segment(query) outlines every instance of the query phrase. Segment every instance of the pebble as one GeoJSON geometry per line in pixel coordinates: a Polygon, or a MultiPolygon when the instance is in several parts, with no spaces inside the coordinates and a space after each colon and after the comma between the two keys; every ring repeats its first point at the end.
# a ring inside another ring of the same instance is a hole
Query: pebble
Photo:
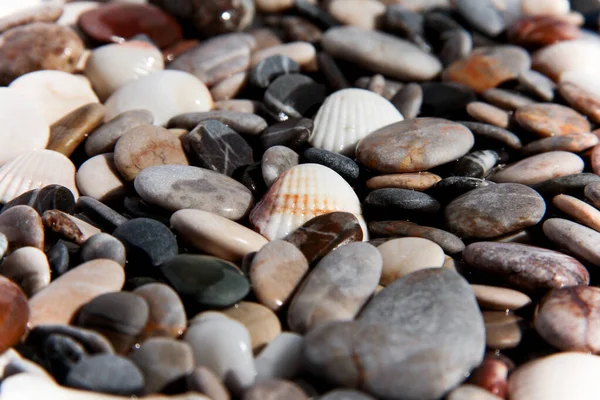
{"type": "Polygon", "coordinates": [[[459,60],[467,58],[472,51],[473,47],[473,39],[471,34],[467,30],[460,28],[452,29],[443,33],[440,37],[443,43],[439,56],[444,66],[447,66],[459,60]]]}
{"type": "Polygon", "coordinates": [[[2,34],[2,42],[0,46],[0,85],[7,86],[16,79],[28,73],[43,70],[55,70],[70,73],[74,72],[77,64],[84,51],[84,44],[74,31],[69,28],[46,22],[33,22],[33,23],[9,29],[2,34]]]}
{"type": "Polygon", "coordinates": [[[78,311],[80,307],[101,294],[118,291],[122,288],[125,279],[123,267],[111,260],[100,259],[84,263],[53,280],[50,285],[33,296],[29,301],[31,316],[29,322],[31,327],[47,324],[68,324],[78,311]]]}
{"type": "Polygon", "coordinates": [[[469,115],[475,120],[505,129],[509,127],[510,121],[510,117],[509,113],[495,106],[482,102],[472,102],[467,105],[466,110],[469,115]]]}
{"type": "Polygon", "coordinates": [[[286,74],[275,79],[267,89],[264,94],[263,100],[264,108],[273,118],[279,121],[283,121],[289,118],[301,118],[311,109],[322,103],[325,97],[325,87],[307,76],[300,74],[286,74]]]}
{"type": "Polygon", "coordinates": [[[467,385],[471,384],[485,390],[490,393],[505,399],[508,389],[508,384],[507,380],[508,374],[514,370],[515,366],[513,362],[501,353],[497,352],[487,352],[485,357],[480,366],[473,370],[469,379],[467,385]]]}
{"type": "Polygon", "coordinates": [[[34,189],[24,193],[5,204],[1,211],[3,212],[14,206],[21,205],[29,206],[35,209],[40,215],[49,210],[59,210],[71,214],[75,211],[75,200],[72,192],[66,187],[59,185],[48,185],[38,189],[34,189]]]}
{"type": "Polygon", "coordinates": [[[490,180],[499,183],[518,183],[527,185],[531,185],[549,180],[554,178],[581,173],[584,168],[584,162],[580,157],[572,153],[563,151],[551,151],[526,158],[499,171],[490,176],[490,180]]]}
{"type": "Polygon", "coordinates": [[[127,181],[133,181],[138,174],[146,168],[157,165],[189,165],[187,157],[180,139],[164,128],[147,125],[142,125],[132,129],[119,138],[115,146],[114,159],[115,165],[123,178],[127,181]]]}
{"type": "Polygon", "coordinates": [[[375,398],[370,396],[365,393],[356,390],[346,389],[335,389],[337,390],[330,391],[319,397],[320,400],[375,400],[375,398]]]}
{"type": "Polygon", "coordinates": [[[554,98],[554,92],[556,88],[556,84],[550,79],[544,75],[534,70],[530,70],[522,73],[518,76],[519,83],[525,90],[541,99],[545,101],[552,101],[554,98]]]}
{"type": "Polygon", "coordinates": [[[425,193],[412,190],[393,188],[376,189],[369,193],[364,200],[364,207],[367,212],[371,212],[376,216],[382,215],[386,217],[411,215],[411,217],[416,217],[415,214],[420,215],[427,215],[436,214],[440,209],[440,204],[436,199],[425,193]]]}
{"type": "Polygon", "coordinates": [[[463,258],[471,270],[483,272],[508,285],[512,288],[530,293],[568,286],[584,285],[589,282],[589,274],[585,267],[574,258],[559,252],[527,245],[515,243],[485,242],[469,244],[463,252],[463,258]]]}
{"type": "Polygon", "coordinates": [[[187,322],[185,310],[180,298],[176,292],[170,287],[162,283],[148,283],[137,288],[132,292],[145,300],[149,308],[148,320],[141,335],[141,339],[156,337],[164,337],[177,338],[185,331],[187,322]]]}
{"type": "Polygon", "coordinates": [[[217,375],[209,369],[203,366],[194,368],[193,372],[186,378],[188,390],[201,393],[206,395],[213,400],[230,400],[230,395],[217,375]]]}
{"type": "Polygon", "coordinates": [[[338,322],[317,327],[306,335],[304,355],[310,372],[340,386],[358,386],[379,398],[400,398],[397,394],[402,392],[402,398],[420,399],[441,397],[464,379],[464,375],[482,361],[485,344],[484,323],[471,290],[466,281],[455,272],[444,269],[427,269],[410,273],[384,289],[370,301],[356,322],[338,322]],[[446,378],[442,381],[434,377],[442,375],[446,378]],[[414,340],[416,334],[419,338],[418,342],[414,340]],[[350,373],[339,373],[343,370],[350,373]]]}
{"type": "MultiPolygon", "coordinates": [[[[215,257],[202,255],[182,254],[172,258],[161,265],[160,270],[164,278],[176,291],[188,308],[193,309],[201,307],[216,308],[227,308],[237,303],[245,297],[250,291],[249,282],[234,264],[215,257]]],[[[190,333],[188,328],[186,334],[190,333]]]]}
{"type": "Polygon", "coordinates": [[[251,349],[250,336],[245,326],[239,322],[229,318],[220,313],[206,313],[197,317],[187,330],[183,340],[192,346],[196,366],[205,366],[214,372],[228,388],[234,392],[239,392],[252,386],[255,380],[256,371],[251,349]]]}
{"type": "Polygon", "coordinates": [[[585,117],[572,109],[558,104],[541,103],[520,107],[517,109],[514,115],[515,119],[523,128],[534,133],[539,136],[544,137],[574,133],[585,133],[591,131],[591,126],[585,117]]]}
{"type": "Polygon", "coordinates": [[[73,242],[80,246],[92,236],[100,232],[100,230],[94,226],[82,220],[58,210],[47,210],[42,216],[42,221],[45,227],[72,242],[73,242]]]}
{"type": "Polygon", "coordinates": [[[79,215],[86,218],[103,231],[113,231],[115,228],[128,220],[126,217],[99,201],[87,196],[81,196],[77,202],[77,208],[81,213],[79,215]]]}
{"type": "Polygon", "coordinates": [[[600,184],[594,182],[590,182],[592,183],[586,184],[584,189],[584,193],[586,200],[590,201],[594,206],[598,208],[598,206],[600,203],[600,184]]]}
{"type": "Polygon", "coordinates": [[[525,307],[531,304],[532,302],[531,298],[525,294],[516,290],[501,287],[476,284],[471,284],[471,287],[476,297],[478,303],[481,308],[485,309],[498,311],[515,310],[525,307]]]}
{"type": "Polygon", "coordinates": [[[283,122],[277,123],[266,128],[259,137],[264,150],[276,145],[283,145],[292,149],[296,150],[304,146],[308,141],[308,139],[313,129],[313,123],[312,119],[304,118],[300,119],[290,118],[283,122]]]}
{"type": "Polygon", "coordinates": [[[158,393],[170,383],[183,378],[194,371],[194,360],[191,347],[187,343],[167,338],[152,338],[143,342],[140,347],[131,353],[130,358],[137,366],[143,374],[145,383],[143,393],[147,394],[158,393]]]}
{"type": "Polygon", "coordinates": [[[224,310],[223,312],[226,316],[242,323],[248,330],[251,340],[252,349],[255,354],[259,352],[271,342],[276,337],[281,333],[282,329],[281,324],[276,314],[270,309],[260,304],[252,302],[242,301],[234,306],[224,310]]]}
{"type": "Polygon", "coordinates": [[[598,250],[600,242],[600,233],[577,223],[567,220],[559,218],[550,218],[543,223],[543,232],[548,238],[559,246],[567,249],[578,258],[593,265],[600,265],[600,254],[598,250]]]}
{"type": "Polygon", "coordinates": [[[568,194],[580,196],[584,192],[584,188],[589,184],[600,181],[600,177],[598,175],[591,173],[581,173],[552,179],[532,186],[532,188],[546,198],[550,199],[559,194],[568,194]]]}
{"type": "Polygon", "coordinates": [[[59,4],[54,4],[42,4],[32,7],[24,8],[10,14],[4,15],[0,17],[0,33],[3,33],[8,30],[15,27],[22,26],[37,22],[54,22],[58,20],[63,13],[63,6],[59,4]]]}
{"type": "Polygon", "coordinates": [[[69,336],[58,334],[50,334],[46,340],[43,347],[43,356],[48,364],[54,376],[58,382],[64,382],[67,374],[76,364],[88,355],[83,345],[79,343],[69,336]]]}
{"type": "Polygon", "coordinates": [[[294,296],[289,308],[287,321],[291,330],[302,334],[312,330],[318,325],[333,321],[349,321],[353,320],[370,296],[374,293],[382,273],[382,257],[375,247],[366,243],[350,243],[334,250],[322,259],[304,280],[302,284],[294,296]]]}
{"type": "Polygon", "coordinates": [[[447,400],[501,400],[502,398],[492,394],[488,391],[484,389],[474,385],[468,384],[463,384],[458,387],[450,392],[447,397],[447,400]]]}
{"type": "Polygon", "coordinates": [[[309,398],[305,392],[297,385],[292,382],[274,379],[272,380],[267,380],[259,382],[244,392],[242,399],[245,400],[275,400],[283,398],[291,400],[305,400],[309,398]]]}
{"type": "Polygon", "coordinates": [[[430,80],[440,73],[442,66],[438,59],[424,52],[416,46],[409,42],[390,35],[353,26],[333,27],[325,32],[322,39],[322,46],[330,55],[359,65],[374,72],[383,74],[399,80],[418,81],[430,80]],[[400,57],[391,57],[391,55],[403,55],[400,57]]]}
{"type": "Polygon", "coordinates": [[[550,291],[540,302],[535,315],[534,324],[536,330],[542,338],[553,346],[563,351],[574,351],[589,352],[596,355],[600,350],[600,344],[596,339],[597,335],[595,331],[597,324],[594,319],[598,318],[595,310],[600,299],[600,288],[585,286],[576,286],[578,287],[561,288],[550,291]],[[569,329],[563,328],[569,325],[569,329]]]}
{"type": "Polygon", "coordinates": [[[593,92],[581,86],[571,82],[563,81],[558,86],[558,91],[568,104],[591,119],[595,123],[600,123],[600,98],[593,92]]]}
{"type": "Polygon", "coordinates": [[[138,367],[131,361],[126,358],[115,355],[108,354],[104,355],[97,355],[85,358],[76,364],[66,376],[65,385],[69,387],[103,393],[128,396],[140,394],[144,386],[144,376],[138,367]]]}
{"type": "Polygon", "coordinates": [[[281,27],[288,38],[292,41],[301,41],[313,44],[319,43],[322,37],[323,32],[315,25],[309,21],[300,17],[288,16],[281,19],[281,27]]]}
{"type": "Polygon", "coordinates": [[[193,130],[182,137],[181,141],[186,152],[193,164],[228,176],[232,175],[234,171],[240,167],[252,164],[254,163],[252,148],[239,134],[221,122],[213,120],[206,120],[200,122],[193,130]]]}
{"type": "Polygon", "coordinates": [[[87,196],[95,199],[99,201],[108,201],[117,198],[123,197],[127,193],[126,185],[117,168],[114,162],[114,153],[107,153],[94,156],[90,158],[81,165],[77,171],[76,176],[77,187],[83,196],[87,196]]]}
{"type": "Polygon", "coordinates": [[[497,36],[505,30],[505,22],[502,14],[495,5],[492,0],[477,1],[469,0],[456,0],[452,2],[460,15],[472,26],[478,30],[492,37],[497,36]]]}
{"type": "Polygon", "coordinates": [[[524,319],[513,314],[509,314],[503,311],[483,311],[483,316],[485,324],[486,336],[486,346],[491,349],[502,350],[511,349],[517,347],[521,342],[523,335],[523,331],[524,319]]]}
{"type": "Polygon", "coordinates": [[[538,223],[544,215],[546,208],[543,198],[535,191],[526,186],[516,183],[507,183],[481,187],[465,194],[452,201],[446,208],[444,212],[447,225],[450,231],[464,238],[491,238],[515,232],[534,225],[538,223]]]}
{"type": "Polygon", "coordinates": [[[104,108],[101,104],[95,103],[91,103],[86,105],[81,106],[57,121],[50,126],[50,137],[46,149],[56,151],[69,157],[85,139],[87,135],[99,126],[103,122],[104,114],[104,108]]]}
{"type": "Polygon", "coordinates": [[[421,108],[421,115],[442,118],[450,118],[459,113],[463,113],[467,104],[476,100],[476,93],[469,87],[462,84],[451,82],[424,82],[420,84],[423,92],[423,98],[421,108]]]}
{"type": "Polygon", "coordinates": [[[505,129],[492,125],[483,123],[460,121],[460,123],[470,129],[476,137],[481,137],[485,139],[492,139],[492,140],[506,145],[514,149],[520,149],[522,145],[520,138],[513,133],[505,129]]]}
{"type": "Polygon", "coordinates": [[[211,88],[211,94],[215,102],[225,100],[229,100],[233,98],[239,94],[245,87],[247,83],[248,78],[248,74],[245,72],[240,72],[227,78],[216,84],[211,88]]]}
{"type": "Polygon", "coordinates": [[[554,197],[552,201],[553,205],[563,212],[568,216],[577,221],[597,231],[600,231],[600,211],[594,207],[572,196],[561,194],[554,197]]]}
{"type": "Polygon", "coordinates": [[[310,43],[298,41],[270,47],[258,50],[252,53],[250,63],[251,68],[258,66],[257,65],[262,61],[276,55],[283,55],[288,57],[297,63],[303,70],[310,71],[314,71],[317,69],[316,58],[316,48],[310,43]]]}
{"type": "Polygon", "coordinates": [[[0,213],[0,233],[4,234],[8,242],[9,252],[13,251],[20,248],[29,246],[37,248],[41,250],[44,248],[44,229],[40,215],[31,207],[23,205],[18,205],[0,213]]]}
{"type": "Polygon", "coordinates": [[[390,285],[398,279],[410,273],[421,269],[442,267],[445,260],[443,249],[435,243],[426,239],[415,237],[407,237],[405,238],[392,239],[377,247],[383,259],[383,266],[380,283],[385,286],[390,285]]]}
{"type": "Polygon", "coordinates": [[[419,191],[425,191],[430,188],[442,179],[440,176],[429,172],[418,172],[414,173],[389,174],[376,176],[371,178],[366,181],[367,188],[373,190],[385,188],[392,188],[407,189],[419,191]]]}
{"type": "Polygon", "coordinates": [[[577,26],[559,17],[550,15],[539,15],[535,16],[521,18],[507,30],[507,38],[512,43],[527,47],[536,49],[540,47],[549,46],[561,42],[577,39],[581,37],[581,33],[577,26]]]}
{"type": "Polygon", "coordinates": [[[31,72],[21,76],[12,82],[9,87],[29,97],[32,103],[37,104],[49,125],[53,124],[68,114],[82,106],[92,103],[98,103],[98,99],[91,87],[89,80],[87,78],[70,74],[66,72],[53,70],[40,70],[42,71],[31,72]]]}
{"type": "Polygon", "coordinates": [[[343,25],[357,26],[364,29],[368,29],[372,30],[377,28],[380,19],[386,11],[385,5],[378,1],[374,0],[333,0],[328,5],[327,10],[331,16],[343,25]]]}
{"type": "Polygon", "coordinates": [[[167,124],[170,118],[188,112],[200,112],[209,111],[213,106],[213,100],[209,90],[203,82],[194,76],[185,72],[172,70],[167,70],[156,72],[128,83],[114,92],[105,102],[106,112],[105,121],[108,121],[128,110],[147,109],[154,117],[154,124],[162,126],[167,124]],[[158,97],[156,93],[162,93],[158,97]],[[176,97],[177,101],[173,101],[176,97]]]}
{"type": "Polygon", "coordinates": [[[577,39],[559,42],[545,47],[539,50],[532,55],[532,67],[557,82],[561,75],[567,72],[572,73],[584,73],[594,70],[592,64],[597,66],[599,54],[596,42],[581,38],[577,39]]]}
{"type": "Polygon", "coordinates": [[[416,118],[419,115],[423,101],[423,91],[420,85],[416,83],[409,83],[399,90],[390,101],[407,120],[416,118]]]}
{"type": "Polygon", "coordinates": [[[4,233],[0,233],[0,258],[4,257],[8,249],[9,243],[7,238],[5,234],[4,233]]]}
{"type": "Polygon", "coordinates": [[[591,148],[598,144],[598,138],[596,135],[589,133],[572,133],[566,135],[549,137],[533,141],[522,148],[523,154],[528,155],[556,151],[565,151],[575,153],[581,152],[591,148]]]}
{"type": "Polygon", "coordinates": [[[109,153],[114,150],[114,146],[120,137],[131,129],[141,125],[147,125],[152,124],[154,118],[151,112],[147,110],[139,109],[141,110],[134,110],[126,111],[114,117],[110,120],[106,122],[91,133],[85,143],[85,148],[86,154],[90,157],[104,153],[109,153]]]}
{"type": "Polygon", "coordinates": [[[274,146],[267,149],[263,155],[261,165],[262,175],[266,185],[269,187],[276,181],[278,177],[291,168],[299,164],[299,160],[300,156],[294,151],[287,147],[283,146],[274,146]]]}
{"type": "Polygon", "coordinates": [[[265,130],[268,126],[267,122],[261,117],[253,113],[247,112],[220,110],[214,110],[214,111],[187,113],[173,117],[168,123],[168,128],[182,128],[191,131],[199,124],[208,120],[216,120],[226,125],[236,132],[243,135],[258,135],[265,130]]]}
{"type": "Polygon", "coordinates": [[[17,285],[7,278],[0,277],[0,285],[2,295],[0,298],[0,352],[4,353],[7,350],[18,343],[28,328],[28,322],[30,318],[30,308],[25,294],[17,285]]]}
{"type": "MultiPolygon", "coordinates": [[[[427,239],[441,247],[443,251],[449,254],[454,254],[462,251],[466,247],[461,239],[450,233],[440,229],[425,226],[421,226],[411,222],[405,221],[377,221],[368,223],[369,232],[374,235],[379,236],[379,235],[395,237],[397,236],[427,239]]],[[[423,255],[414,255],[418,257],[423,255]]],[[[438,265],[430,265],[432,267],[438,265]]],[[[435,254],[434,252],[431,256],[435,254]]]]}
{"type": "Polygon", "coordinates": [[[357,159],[368,168],[381,173],[392,173],[415,172],[426,170],[456,159],[466,154],[473,145],[474,141],[472,133],[462,125],[447,120],[435,118],[419,118],[412,120],[404,121],[389,125],[370,134],[360,141],[356,149],[357,159]]]}
{"type": "Polygon", "coordinates": [[[81,259],[85,262],[97,259],[109,259],[115,261],[125,267],[126,257],[126,253],[125,248],[122,243],[111,235],[104,233],[99,233],[92,236],[84,242],[81,251],[81,259]]]}
{"type": "Polygon", "coordinates": [[[454,175],[478,178],[482,179],[487,177],[493,170],[500,159],[499,154],[493,150],[483,150],[470,153],[458,160],[455,164],[453,171],[454,175]]]}
{"type": "Polygon", "coordinates": [[[136,218],[124,222],[115,229],[112,234],[115,238],[122,242],[126,249],[126,253],[128,256],[128,261],[143,264],[149,263],[153,266],[157,266],[174,257],[178,254],[178,248],[176,239],[172,232],[160,222],[147,218],[136,218]]]}
{"type": "Polygon", "coordinates": [[[531,60],[528,53],[520,47],[507,45],[490,47],[481,47],[474,50],[467,58],[456,61],[448,66],[443,72],[442,77],[445,81],[457,82],[465,85],[480,93],[488,89],[495,88],[506,81],[517,78],[519,74],[530,69],[531,64],[531,60]]]}
{"type": "Polygon", "coordinates": [[[347,181],[350,183],[354,183],[360,176],[360,169],[357,163],[356,163],[350,158],[338,153],[318,148],[309,148],[303,152],[303,158],[305,162],[319,164],[323,165],[335,171],[347,181]]]}
{"type": "Polygon", "coordinates": [[[269,343],[259,354],[255,359],[255,363],[257,374],[257,380],[261,381],[275,378],[284,379],[292,379],[301,374],[303,368],[302,359],[302,352],[304,340],[302,335],[290,332],[282,332],[269,343]]]}
{"type": "Polygon", "coordinates": [[[2,264],[0,264],[0,274],[18,284],[28,298],[40,291],[50,283],[51,275],[49,264],[46,256],[40,249],[33,247],[23,247],[16,250],[3,260],[2,264]]]}
{"type": "Polygon", "coordinates": [[[281,75],[300,72],[300,66],[296,61],[284,54],[277,54],[263,59],[250,70],[249,78],[249,82],[253,85],[259,88],[267,88],[274,79],[281,75]]]}

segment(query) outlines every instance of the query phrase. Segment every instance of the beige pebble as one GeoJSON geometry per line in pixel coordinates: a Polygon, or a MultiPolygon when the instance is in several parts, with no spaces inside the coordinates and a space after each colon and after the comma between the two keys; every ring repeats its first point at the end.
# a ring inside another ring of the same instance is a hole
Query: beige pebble
{"type": "Polygon", "coordinates": [[[316,71],[316,51],[314,46],[307,42],[292,42],[281,45],[267,48],[253,53],[251,57],[251,67],[256,66],[261,61],[274,55],[278,55],[278,54],[287,56],[297,62],[306,71],[316,71]]]}
{"type": "Polygon", "coordinates": [[[408,237],[404,238],[393,239],[379,246],[378,249],[382,256],[383,260],[383,267],[380,284],[384,285],[388,285],[405,275],[418,270],[426,268],[438,268],[443,266],[445,260],[445,256],[441,247],[435,243],[429,240],[421,238],[408,237]]]}
{"type": "Polygon", "coordinates": [[[248,77],[248,72],[240,72],[229,77],[223,80],[211,87],[210,91],[214,101],[219,101],[228,100],[233,98],[238,95],[241,90],[243,90],[246,85],[248,77]]]}
{"type": "Polygon", "coordinates": [[[82,195],[91,197],[100,201],[105,201],[124,196],[127,190],[125,184],[118,171],[114,162],[114,153],[108,153],[95,156],[89,159],[80,166],[77,172],[76,177],[77,186],[82,195]]]}
{"type": "Polygon", "coordinates": [[[470,384],[463,384],[458,387],[450,392],[445,400],[503,400],[499,397],[494,395],[481,387],[470,384]]]}
{"type": "Polygon", "coordinates": [[[240,99],[232,99],[230,100],[223,100],[215,102],[215,110],[235,111],[239,112],[252,113],[256,113],[259,109],[261,105],[257,102],[252,100],[240,99]]]}
{"type": "Polygon", "coordinates": [[[368,29],[375,29],[378,24],[378,19],[385,13],[386,9],[385,5],[376,0],[332,0],[328,6],[328,10],[332,17],[345,25],[353,25],[368,29]]]}
{"type": "Polygon", "coordinates": [[[63,6],[59,3],[52,3],[48,4],[39,4],[32,7],[28,7],[7,15],[0,16],[0,33],[2,33],[13,27],[25,25],[35,22],[53,22],[59,19],[63,13],[63,6]]]}
{"type": "Polygon", "coordinates": [[[499,183],[518,183],[526,185],[530,185],[554,178],[580,173],[583,171],[584,163],[580,157],[570,152],[558,151],[553,151],[532,156],[515,163],[496,173],[489,177],[490,180],[499,183]]]}
{"type": "Polygon", "coordinates": [[[485,285],[471,284],[471,288],[472,288],[478,303],[481,308],[500,311],[511,310],[516,310],[531,304],[531,298],[525,294],[515,290],[506,288],[485,285]]]}
{"type": "Polygon", "coordinates": [[[41,218],[35,209],[25,205],[19,205],[10,208],[0,214],[0,232],[6,236],[9,244],[9,251],[13,251],[19,248],[30,246],[43,250],[45,237],[41,218]]]}
{"type": "Polygon", "coordinates": [[[187,379],[187,386],[190,391],[205,394],[213,400],[230,400],[230,396],[227,390],[217,375],[208,368],[201,366],[197,366],[187,379]]]}
{"type": "Polygon", "coordinates": [[[43,251],[35,247],[22,247],[13,252],[12,254],[5,258],[0,267],[0,274],[10,279],[19,285],[25,294],[30,297],[45,287],[50,283],[51,275],[50,268],[47,257],[43,251]]]}
{"type": "Polygon", "coordinates": [[[435,174],[428,172],[419,172],[415,173],[409,173],[393,174],[376,176],[367,180],[366,187],[373,190],[383,188],[400,188],[420,191],[424,191],[432,187],[435,183],[439,182],[442,178],[435,174]]]}
{"type": "Polygon", "coordinates": [[[255,354],[261,350],[273,340],[277,336],[282,332],[281,324],[276,314],[268,308],[260,304],[252,302],[243,301],[234,306],[223,311],[224,314],[244,324],[249,331],[253,350],[255,354]]]}
{"type": "Polygon", "coordinates": [[[552,199],[552,203],[560,210],[570,217],[583,224],[597,231],[600,231],[600,211],[594,207],[572,196],[561,194],[556,196],[552,199]]]}
{"type": "Polygon", "coordinates": [[[598,136],[592,133],[573,133],[565,135],[548,137],[534,141],[522,147],[523,154],[528,155],[532,155],[545,152],[556,151],[566,151],[576,153],[581,152],[597,145],[599,141],[598,136]]]}
{"type": "Polygon", "coordinates": [[[501,311],[483,311],[483,316],[485,324],[486,338],[486,345],[488,348],[501,350],[514,348],[518,346],[521,341],[523,334],[523,329],[524,321],[521,317],[501,311]]]}
{"type": "Polygon", "coordinates": [[[489,104],[481,102],[472,102],[467,105],[466,110],[471,117],[480,122],[486,123],[503,128],[508,128],[510,121],[510,117],[507,112],[499,108],[489,104]]]}

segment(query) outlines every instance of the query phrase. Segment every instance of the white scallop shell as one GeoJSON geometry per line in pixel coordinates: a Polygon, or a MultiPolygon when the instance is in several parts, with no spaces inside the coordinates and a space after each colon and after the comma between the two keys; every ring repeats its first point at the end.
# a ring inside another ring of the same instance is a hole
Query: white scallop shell
{"type": "Polygon", "coordinates": [[[351,186],[338,174],[330,168],[317,164],[302,164],[292,168],[281,175],[275,182],[260,202],[255,206],[250,215],[250,222],[264,236],[271,240],[282,239],[309,220],[317,216],[337,211],[342,211],[354,214],[358,219],[363,229],[364,240],[368,240],[366,225],[362,215],[360,201],[351,186]]]}
{"type": "Polygon", "coordinates": [[[597,41],[585,39],[577,39],[579,40],[565,41],[545,47],[535,53],[532,58],[533,68],[545,74],[555,80],[559,80],[562,74],[568,72],[573,73],[596,74],[600,67],[600,46],[597,41]]]}
{"type": "Polygon", "coordinates": [[[78,193],[75,181],[75,167],[69,158],[60,153],[50,150],[34,150],[23,154],[0,168],[0,202],[5,203],[30,190],[43,187],[52,184],[58,184],[67,187],[74,195],[77,199],[78,193]]]}
{"type": "Polygon", "coordinates": [[[86,64],[84,73],[90,80],[99,98],[103,100],[107,98],[115,91],[129,82],[138,78],[164,69],[164,63],[162,53],[156,47],[149,43],[142,41],[130,41],[119,44],[110,44],[99,47],[93,50],[86,64]]]}
{"type": "Polygon", "coordinates": [[[588,400],[595,400],[599,399],[597,378],[600,374],[600,357],[584,353],[568,352],[563,352],[529,362],[518,368],[509,378],[509,399],[524,400],[563,400],[567,399],[588,400]]]}
{"type": "Polygon", "coordinates": [[[310,144],[315,147],[352,156],[354,155],[356,145],[361,139],[377,129],[404,119],[402,115],[391,102],[376,93],[362,89],[351,88],[338,91],[330,95],[319,109],[315,119],[313,131],[309,139],[310,144]]]}

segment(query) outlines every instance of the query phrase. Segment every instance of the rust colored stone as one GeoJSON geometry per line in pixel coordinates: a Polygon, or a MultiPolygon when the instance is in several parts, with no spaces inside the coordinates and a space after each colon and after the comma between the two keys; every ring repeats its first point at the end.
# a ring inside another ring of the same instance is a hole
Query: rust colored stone
{"type": "Polygon", "coordinates": [[[0,276],[0,354],[20,341],[20,339],[26,331],[30,313],[27,298],[23,292],[18,286],[8,279],[0,276]]]}
{"type": "Polygon", "coordinates": [[[572,109],[558,104],[542,103],[538,103],[522,107],[516,110],[515,117],[518,123],[524,128],[540,136],[545,137],[575,133],[586,133],[591,131],[591,125],[585,117],[572,109]]]}
{"type": "Polygon", "coordinates": [[[63,213],[57,210],[48,210],[43,215],[42,221],[45,227],[78,244],[82,244],[84,240],[84,234],[76,224],[63,213]]]}
{"type": "Polygon", "coordinates": [[[492,353],[488,353],[480,366],[473,370],[468,381],[470,383],[480,387],[501,398],[505,398],[507,393],[508,387],[507,378],[509,372],[514,365],[505,357],[492,353]]]}
{"type": "Polygon", "coordinates": [[[535,48],[546,46],[557,42],[576,39],[581,36],[580,30],[577,26],[572,24],[557,16],[545,15],[541,16],[535,16],[524,18],[518,21],[509,28],[507,32],[508,40],[512,43],[526,47],[535,48]]]}

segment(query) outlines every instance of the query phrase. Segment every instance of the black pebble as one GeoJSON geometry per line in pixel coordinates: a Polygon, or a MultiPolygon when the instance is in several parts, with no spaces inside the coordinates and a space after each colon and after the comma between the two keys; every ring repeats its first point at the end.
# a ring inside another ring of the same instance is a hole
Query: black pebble
{"type": "Polygon", "coordinates": [[[260,141],[264,150],[277,145],[282,145],[290,148],[296,151],[307,144],[309,137],[313,130],[314,124],[312,119],[304,118],[300,119],[296,118],[291,118],[283,122],[277,123],[268,127],[260,136],[260,141]]]}
{"type": "Polygon", "coordinates": [[[259,62],[255,67],[250,70],[249,77],[249,82],[259,88],[267,88],[274,79],[282,75],[299,72],[300,70],[300,65],[292,59],[284,55],[274,55],[259,62]]]}
{"type": "Polygon", "coordinates": [[[49,185],[39,189],[34,189],[24,193],[7,203],[0,212],[1,213],[14,206],[21,205],[26,205],[32,207],[41,215],[46,211],[56,209],[64,212],[68,214],[73,214],[75,207],[75,199],[73,193],[67,188],[60,185],[49,185]]]}
{"type": "Polygon", "coordinates": [[[300,74],[286,74],[275,79],[265,92],[263,102],[265,109],[275,120],[282,121],[286,120],[290,117],[301,118],[310,110],[315,108],[324,101],[326,94],[325,87],[307,76],[300,74]]]}
{"type": "Polygon", "coordinates": [[[316,163],[330,168],[339,174],[348,182],[352,183],[359,177],[360,171],[359,165],[351,159],[343,155],[318,148],[308,148],[303,154],[304,160],[308,163],[316,163]]]}

